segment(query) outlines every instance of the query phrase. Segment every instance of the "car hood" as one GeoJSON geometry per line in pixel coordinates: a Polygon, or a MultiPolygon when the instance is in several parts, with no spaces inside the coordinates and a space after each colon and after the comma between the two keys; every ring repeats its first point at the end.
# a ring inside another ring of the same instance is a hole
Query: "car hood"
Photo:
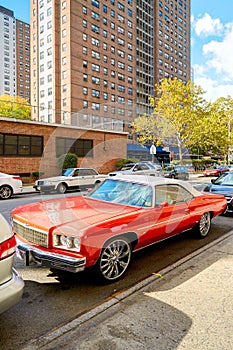
{"type": "Polygon", "coordinates": [[[233,186],[221,185],[216,185],[212,184],[214,185],[210,185],[210,192],[215,192],[223,194],[232,195],[233,197],[233,186]]]}
{"type": "Polygon", "coordinates": [[[109,220],[116,219],[122,216],[126,216],[131,213],[141,211],[141,208],[133,207],[110,203],[93,199],[86,197],[78,196],[76,197],[62,198],[55,200],[46,201],[25,205],[15,208],[12,212],[13,218],[25,224],[36,228],[40,230],[47,231],[58,227],[62,232],[62,227],[75,227],[75,231],[80,233],[87,228],[93,225],[99,225],[105,223],[109,220]]]}

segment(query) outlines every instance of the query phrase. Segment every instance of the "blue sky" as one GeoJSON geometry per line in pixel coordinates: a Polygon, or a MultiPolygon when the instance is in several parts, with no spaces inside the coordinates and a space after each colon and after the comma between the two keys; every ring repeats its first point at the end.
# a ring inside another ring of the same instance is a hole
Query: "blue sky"
{"type": "MultiPolygon", "coordinates": [[[[191,0],[191,13],[192,17],[191,32],[191,64],[194,70],[194,83],[201,86],[206,92],[206,99],[213,101],[220,97],[226,97],[229,95],[233,97],[233,7],[233,0],[191,0]]],[[[30,0],[0,0],[0,5],[8,8],[14,11],[15,17],[24,21],[29,22],[30,14],[30,0]]]]}

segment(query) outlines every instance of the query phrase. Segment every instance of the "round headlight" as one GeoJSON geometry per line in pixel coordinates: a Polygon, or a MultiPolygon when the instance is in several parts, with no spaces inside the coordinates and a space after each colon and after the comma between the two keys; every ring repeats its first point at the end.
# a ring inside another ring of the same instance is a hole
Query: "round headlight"
{"type": "Polygon", "coordinates": [[[73,238],[71,237],[67,237],[66,241],[68,242],[66,242],[67,248],[73,248],[74,247],[73,238]]]}
{"type": "Polygon", "coordinates": [[[53,242],[54,246],[59,246],[61,244],[60,237],[62,236],[58,235],[54,235],[53,238],[53,242]]]}
{"type": "Polygon", "coordinates": [[[73,242],[75,247],[79,252],[80,250],[80,238],[74,238],[74,241],[73,242]]]}
{"type": "Polygon", "coordinates": [[[61,245],[66,246],[67,244],[67,237],[62,235],[60,238],[61,244],[61,245]]]}

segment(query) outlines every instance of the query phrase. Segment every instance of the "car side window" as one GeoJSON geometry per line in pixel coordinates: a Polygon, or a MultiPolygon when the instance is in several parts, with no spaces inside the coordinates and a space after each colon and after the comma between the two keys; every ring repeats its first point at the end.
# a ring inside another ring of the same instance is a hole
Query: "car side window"
{"type": "Polygon", "coordinates": [[[90,175],[88,171],[88,169],[83,169],[79,171],[79,176],[85,176],[90,175]]]}
{"type": "Polygon", "coordinates": [[[76,169],[74,172],[73,177],[75,177],[79,176],[79,169],[76,169]]]}
{"type": "Polygon", "coordinates": [[[155,191],[155,201],[156,205],[160,205],[162,202],[166,202],[169,204],[174,204],[191,200],[194,197],[191,193],[181,186],[172,184],[170,185],[162,185],[156,186],[155,191]]]}
{"type": "Polygon", "coordinates": [[[94,169],[80,169],[79,172],[79,176],[90,176],[97,175],[97,174],[94,169]]]}

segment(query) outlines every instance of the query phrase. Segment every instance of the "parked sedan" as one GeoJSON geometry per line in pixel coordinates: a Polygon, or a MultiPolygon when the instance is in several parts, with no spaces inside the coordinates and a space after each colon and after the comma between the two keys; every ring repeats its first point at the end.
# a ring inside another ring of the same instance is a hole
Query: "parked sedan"
{"type": "Polygon", "coordinates": [[[221,175],[216,179],[212,179],[210,184],[205,187],[204,191],[209,192],[225,195],[227,202],[227,212],[233,212],[233,172],[229,172],[221,175]]]}
{"type": "Polygon", "coordinates": [[[97,185],[105,179],[108,175],[100,174],[95,170],[91,168],[68,168],[59,176],[37,180],[33,186],[36,191],[45,192],[50,192],[55,191],[59,193],[64,193],[68,190],[80,189],[81,188],[86,188],[97,185]]]}
{"type": "Polygon", "coordinates": [[[23,188],[22,183],[20,176],[16,175],[11,175],[0,172],[0,199],[9,199],[13,194],[17,194],[21,193],[23,188]]]}
{"type": "Polygon", "coordinates": [[[206,169],[203,173],[204,176],[218,176],[224,173],[229,171],[229,168],[223,165],[222,165],[218,167],[213,169],[206,169]]]}
{"type": "Polygon", "coordinates": [[[0,314],[2,313],[20,301],[23,292],[24,284],[22,279],[14,268],[12,268],[13,264],[13,260],[16,249],[16,240],[12,233],[12,229],[0,213],[0,314]]]}
{"type": "Polygon", "coordinates": [[[184,166],[179,165],[174,167],[172,166],[166,167],[164,170],[164,176],[169,178],[178,179],[188,180],[189,178],[189,176],[188,169],[184,166]]]}
{"type": "Polygon", "coordinates": [[[32,262],[47,265],[51,268],[64,270],[76,273],[89,267],[93,266],[100,279],[109,282],[116,281],[124,275],[131,261],[132,252],[185,231],[193,229],[201,239],[206,237],[211,227],[211,219],[226,210],[226,200],[224,196],[199,192],[188,183],[178,180],[165,179],[161,177],[121,175],[107,179],[86,196],[80,196],[64,198],[25,205],[17,208],[12,211],[15,232],[18,243],[18,248],[28,265],[32,262]]]}
{"type": "Polygon", "coordinates": [[[162,169],[161,165],[150,162],[140,162],[136,163],[129,163],[122,166],[119,170],[112,172],[107,175],[112,176],[124,174],[130,175],[128,174],[139,175],[159,175],[162,169]]]}

